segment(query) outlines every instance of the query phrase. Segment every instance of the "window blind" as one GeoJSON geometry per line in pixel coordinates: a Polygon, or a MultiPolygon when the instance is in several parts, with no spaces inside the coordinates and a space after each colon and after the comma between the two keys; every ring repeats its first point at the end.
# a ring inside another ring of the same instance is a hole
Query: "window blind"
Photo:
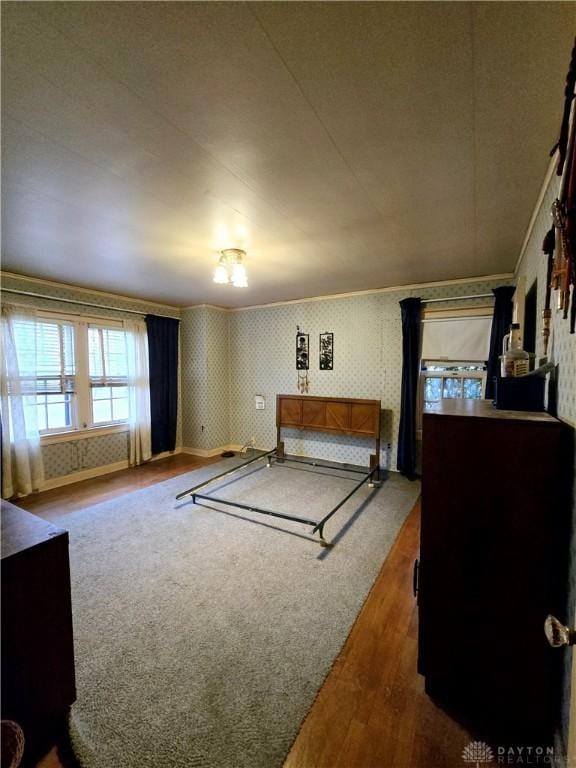
{"type": "Polygon", "coordinates": [[[91,387],[114,386],[126,386],[128,378],[128,359],[125,330],[94,326],[90,326],[88,331],[89,351],[89,375],[91,387]]]}
{"type": "Polygon", "coordinates": [[[74,326],[68,323],[56,321],[32,321],[23,320],[14,322],[14,333],[20,374],[19,380],[23,395],[36,395],[73,393],[76,389],[76,377],[74,347],[74,326]]]}
{"type": "Polygon", "coordinates": [[[423,320],[422,325],[422,351],[421,356],[423,360],[480,361],[484,362],[488,359],[491,322],[491,317],[456,317],[447,319],[423,320]]]}

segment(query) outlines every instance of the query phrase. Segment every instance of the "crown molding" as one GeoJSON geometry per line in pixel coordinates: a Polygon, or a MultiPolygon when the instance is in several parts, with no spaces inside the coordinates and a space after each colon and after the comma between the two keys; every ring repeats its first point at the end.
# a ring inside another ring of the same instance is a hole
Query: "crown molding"
{"type": "MultiPolygon", "coordinates": [[[[119,299],[126,302],[139,305],[143,304],[170,309],[171,310],[180,311],[181,307],[149,300],[142,298],[140,299],[119,294],[101,291],[96,289],[92,289],[70,284],[5,271],[0,271],[0,279],[9,278],[26,281],[38,285],[42,285],[50,287],[70,290],[87,294],[94,296],[94,295],[109,299],[119,299]]],[[[67,299],[61,299],[64,303],[67,299]]]]}
{"type": "Polygon", "coordinates": [[[514,270],[514,277],[518,274],[527,249],[528,244],[534,228],[536,220],[539,214],[545,197],[554,174],[554,170],[557,164],[557,152],[555,152],[550,161],[535,204],[517,261],[514,270]]]}
{"type": "Polygon", "coordinates": [[[224,312],[231,312],[236,311],[235,308],[230,308],[212,304],[206,303],[194,305],[183,307],[179,307],[181,312],[207,308],[209,309],[213,309],[224,312]]]}
{"type": "Polygon", "coordinates": [[[408,284],[356,291],[259,304],[242,307],[226,307],[206,303],[202,303],[183,307],[105,292],[44,279],[31,277],[15,273],[0,271],[0,278],[7,277],[27,281],[32,283],[77,291],[87,294],[122,300],[134,304],[145,304],[181,312],[198,309],[207,308],[229,313],[296,304],[343,299],[366,295],[371,295],[446,286],[469,284],[481,282],[512,279],[516,275],[512,272],[440,281],[408,284]]]}
{"type": "Polygon", "coordinates": [[[199,304],[181,308],[181,311],[191,310],[203,307],[209,307],[225,312],[239,312],[272,307],[321,301],[335,300],[345,298],[410,290],[416,290],[433,287],[468,284],[488,281],[507,280],[514,278],[514,272],[480,276],[469,278],[460,278],[449,280],[409,284],[335,294],[274,302],[238,307],[226,308],[208,304],[199,304]]]}

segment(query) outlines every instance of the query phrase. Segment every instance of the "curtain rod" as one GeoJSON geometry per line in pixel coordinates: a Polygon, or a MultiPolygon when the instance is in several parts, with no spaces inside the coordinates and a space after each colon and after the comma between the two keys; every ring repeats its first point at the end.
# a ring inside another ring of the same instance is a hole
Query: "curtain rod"
{"type": "Polygon", "coordinates": [[[448,297],[442,298],[427,299],[423,299],[422,302],[427,304],[431,303],[452,301],[472,299],[481,298],[494,298],[492,293],[488,294],[479,294],[463,296],[448,297]]]}
{"type": "MultiPolygon", "coordinates": [[[[10,293],[48,300],[57,301],[61,303],[66,303],[106,310],[135,314],[143,316],[150,313],[136,310],[124,309],[107,305],[102,305],[71,299],[66,299],[25,291],[15,289],[11,289],[2,287],[1,292],[10,293]]],[[[493,294],[481,294],[429,299],[422,300],[423,304],[483,298],[493,298],[493,294]]],[[[169,315],[163,315],[161,316],[180,320],[181,318],[169,315]]]]}
{"type": "MultiPolygon", "coordinates": [[[[1,290],[2,292],[15,294],[48,300],[56,301],[62,303],[72,304],[106,310],[111,310],[117,312],[129,313],[144,316],[152,313],[136,310],[119,308],[107,305],[102,305],[71,299],[66,299],[25,291],[15,289],[11,289],[2,287],[1,290]]],[[[168,315],[160,315],[163,317],[180,320],[181,318],[168,315]]]]}

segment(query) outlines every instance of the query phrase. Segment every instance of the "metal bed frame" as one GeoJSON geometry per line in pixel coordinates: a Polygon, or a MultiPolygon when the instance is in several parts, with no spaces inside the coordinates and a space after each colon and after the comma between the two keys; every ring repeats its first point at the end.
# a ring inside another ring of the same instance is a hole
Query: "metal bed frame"
{"type": "Polygon", "coordinates": [[[285,455],[279,456],[276,448],[250,459],[227,471],[221,473],[177,495],[176,499],[181,500],[189,496],[192,498],[192,503],[196,503],[197,499],[207,500],[233,507],[307,525],[312,527],[312,535],[318,533],[321,546],[329,546],[323,535],[324,527],[329,519],[367,482],[369,487],[374,487],[380,484],[373,476],[379,472],[378,465],[366,471],[349,467],[330,467],[317,461],[291,458],[285,455]],[[240,502],[224,499],[213,495],[198,493],[203,489],[214,482],[237,472],[247,466],[265,458],[267,459],[267,467],[271,468],[273,461],[280,463],[289,462],[330,469],[335,469],[360,475],[363,477],[348,494],[342,499],[320,520],[314,520],[271,510],[240,502]]]}

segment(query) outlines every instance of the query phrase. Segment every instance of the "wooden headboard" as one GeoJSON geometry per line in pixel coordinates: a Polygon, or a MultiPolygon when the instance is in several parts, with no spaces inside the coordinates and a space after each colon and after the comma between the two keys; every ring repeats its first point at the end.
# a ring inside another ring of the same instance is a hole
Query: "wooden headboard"
{"type": "Polygon", "coordinates": [[[379,400],[291,395],[277,395],[276,409],[277,447],[278,455],[283,456],[284,446],[281,440],[281,429],[285,427],[372,438],[376,443],[375,460],[378,464],[380,449],[380,418],[381,404],[379,400]]]}

